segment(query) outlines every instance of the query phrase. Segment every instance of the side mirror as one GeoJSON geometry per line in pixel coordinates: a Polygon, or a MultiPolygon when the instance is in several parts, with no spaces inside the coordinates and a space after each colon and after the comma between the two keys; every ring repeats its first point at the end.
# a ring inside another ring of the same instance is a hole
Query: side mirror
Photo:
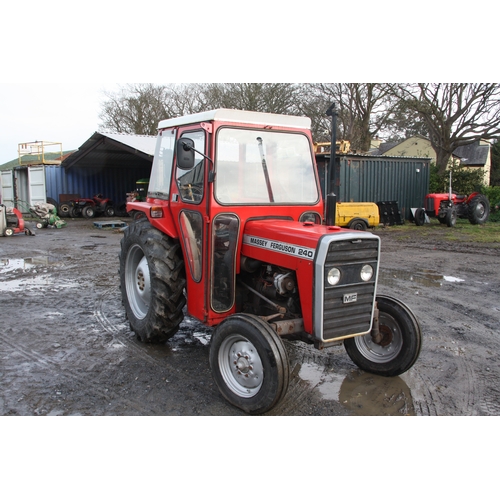
{"type": "Polygon", "coordinates": [[[176,146],[177,166],[183,170],[188,170],[194,167],[195,160],[194,141],[188,138],[182,138],[177,142],[176,146]]]}

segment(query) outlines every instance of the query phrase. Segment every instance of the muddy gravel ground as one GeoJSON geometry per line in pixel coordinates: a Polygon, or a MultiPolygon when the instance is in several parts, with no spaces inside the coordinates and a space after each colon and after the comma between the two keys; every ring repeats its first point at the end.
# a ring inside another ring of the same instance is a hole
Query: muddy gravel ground
{"type": "MultiPolygon", "coordinates": [[[[39,229],[34,237],[22,235],[0,238],[0,305],[2,324],[0,331],[0,415],[164,416],[181,415],[245,416],[243,412],[229,405],[220,394],[212,379],[208,361],[210,329],[187,317],[177,335],[164,345],[147,345],[138,341],[130,330],[121,303],[118,272],[118,255],[122,232],[115,229],[98,229],[91,220],[68,220],[68,226],[62,229],[39,229]]],[[[394,415],[441,416],[500,415],[500,330],[500,245],[455,244],[443,241],[442,233],[453,229],[438,226],[424,239],[421,229],[415,226],[403,234],[389,227],[376,230],[382,241],[379,293],[396,296],[412,308],[421,323],[424,339],[421,355],[414,367],[400,377],[383,378],[360,371],[349,359],[342,345],[319,351],[306,344],[286,342],[292,375],[289,391],[283,403],[267,415],[394,415]]]]}

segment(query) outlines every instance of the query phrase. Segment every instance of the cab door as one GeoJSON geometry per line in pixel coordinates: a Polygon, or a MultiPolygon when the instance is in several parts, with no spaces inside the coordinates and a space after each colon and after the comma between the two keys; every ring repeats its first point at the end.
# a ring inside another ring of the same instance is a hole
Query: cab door
{"type": "Polygon", "coordinates": [[[207,160],[197,152],[201,152],[207,156],[208,132],[199,125],[194,127],[183,127],[178,130],[177,142],[183,139],[190,139],[194,142],[195,156],[194,166],[188,169],[180,167],[176,160],[172,180],[170,202],[171,212],[177,226],[186,266],[187,305],[189,314],[203,321],[207,319],[206,281],[207,255],[208,213],[206,200],[207,186],[207,160]]]}

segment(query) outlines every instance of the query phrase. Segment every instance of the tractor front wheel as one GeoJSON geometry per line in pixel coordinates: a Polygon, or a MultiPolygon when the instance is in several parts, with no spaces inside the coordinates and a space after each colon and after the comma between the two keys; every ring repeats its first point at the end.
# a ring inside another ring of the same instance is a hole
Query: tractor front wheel
{"type": "Polygon", "coordinates": [[[415,212],[415,217],[414,215],[415,223],[418,226],[423,226],[425,223],[425,210],[422,208],[418,208],[415,212]]]}
{"type": "Polygon", "coordinates": [[[483,195],[479,194],[479,195],[474,196],[468,205],[468,216],[470,224],[484,224],[487,220],[489,216],[490,211],[490,207],[488,199],[483,195]]]}
{"type": "Polygon", "coordinates": [[[457,215],[457,211],[455,207],[450,207],[446,212],[444,219],[445,222],[448,227],[453,227],[456,225],[457,215]]]}
{"type": "Polygon", "coordinates": [[[250,414],[260,414],[268,411],[279,403],[287,392],[289,381],[289,364],[287,352],[282,341],[275,331],[263,320],[256,316],[248,314],[235,314],[227,318],[219,324],[212,336],[209,355],[211,371],[215,382],[223,396],[233,405],[250,414]]]}
{"type": "Polygon", "coordinates": [[[185,281],[184,266],[179,244],[151,226],[148,220],[144,219],[128,226],[121,241],[120,266],[120,281],[122,298],[131,328],[142,342],[158,343],[166,341],[176,333],[183,318],[183,308],[186,302],[184,294],[185,281]]]}
{"type": "Polygon", "coordinates": [[[412,311],[403,303],[391,297],[377,296],[379,315],[379,330],[382,337],[375,342],[371,334],[354,337],[344,341],[345,348],[352,361],[362,370],[384,376],[397,376],[411,368],[419,356],[422,340],[421,330],[418,322],[412,311]]]}

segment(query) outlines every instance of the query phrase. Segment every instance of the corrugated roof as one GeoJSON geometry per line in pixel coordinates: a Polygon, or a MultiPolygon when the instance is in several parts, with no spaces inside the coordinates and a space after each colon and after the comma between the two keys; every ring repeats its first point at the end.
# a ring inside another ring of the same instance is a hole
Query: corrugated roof
{"type": "Polygon", "coordinates": [[[156,141],[157,136],[136,135],[128,134],[112,133],[100,132],[100,134],[121,143],[126,145],[132,148],[152,156],[154,156],[156,141]]]}
{"type": "Polygon", "coordinates": [[[145,162],[151,164],[153,159],[156,142],[156,136],[149,136],[100,132],[95,132],[80,148],[69,157],[62,162],[62,166],[68,169],[76,165],[81,168],[92,167],[104,168],[109,167],[132,168],[142,165],[145,162]]]}

